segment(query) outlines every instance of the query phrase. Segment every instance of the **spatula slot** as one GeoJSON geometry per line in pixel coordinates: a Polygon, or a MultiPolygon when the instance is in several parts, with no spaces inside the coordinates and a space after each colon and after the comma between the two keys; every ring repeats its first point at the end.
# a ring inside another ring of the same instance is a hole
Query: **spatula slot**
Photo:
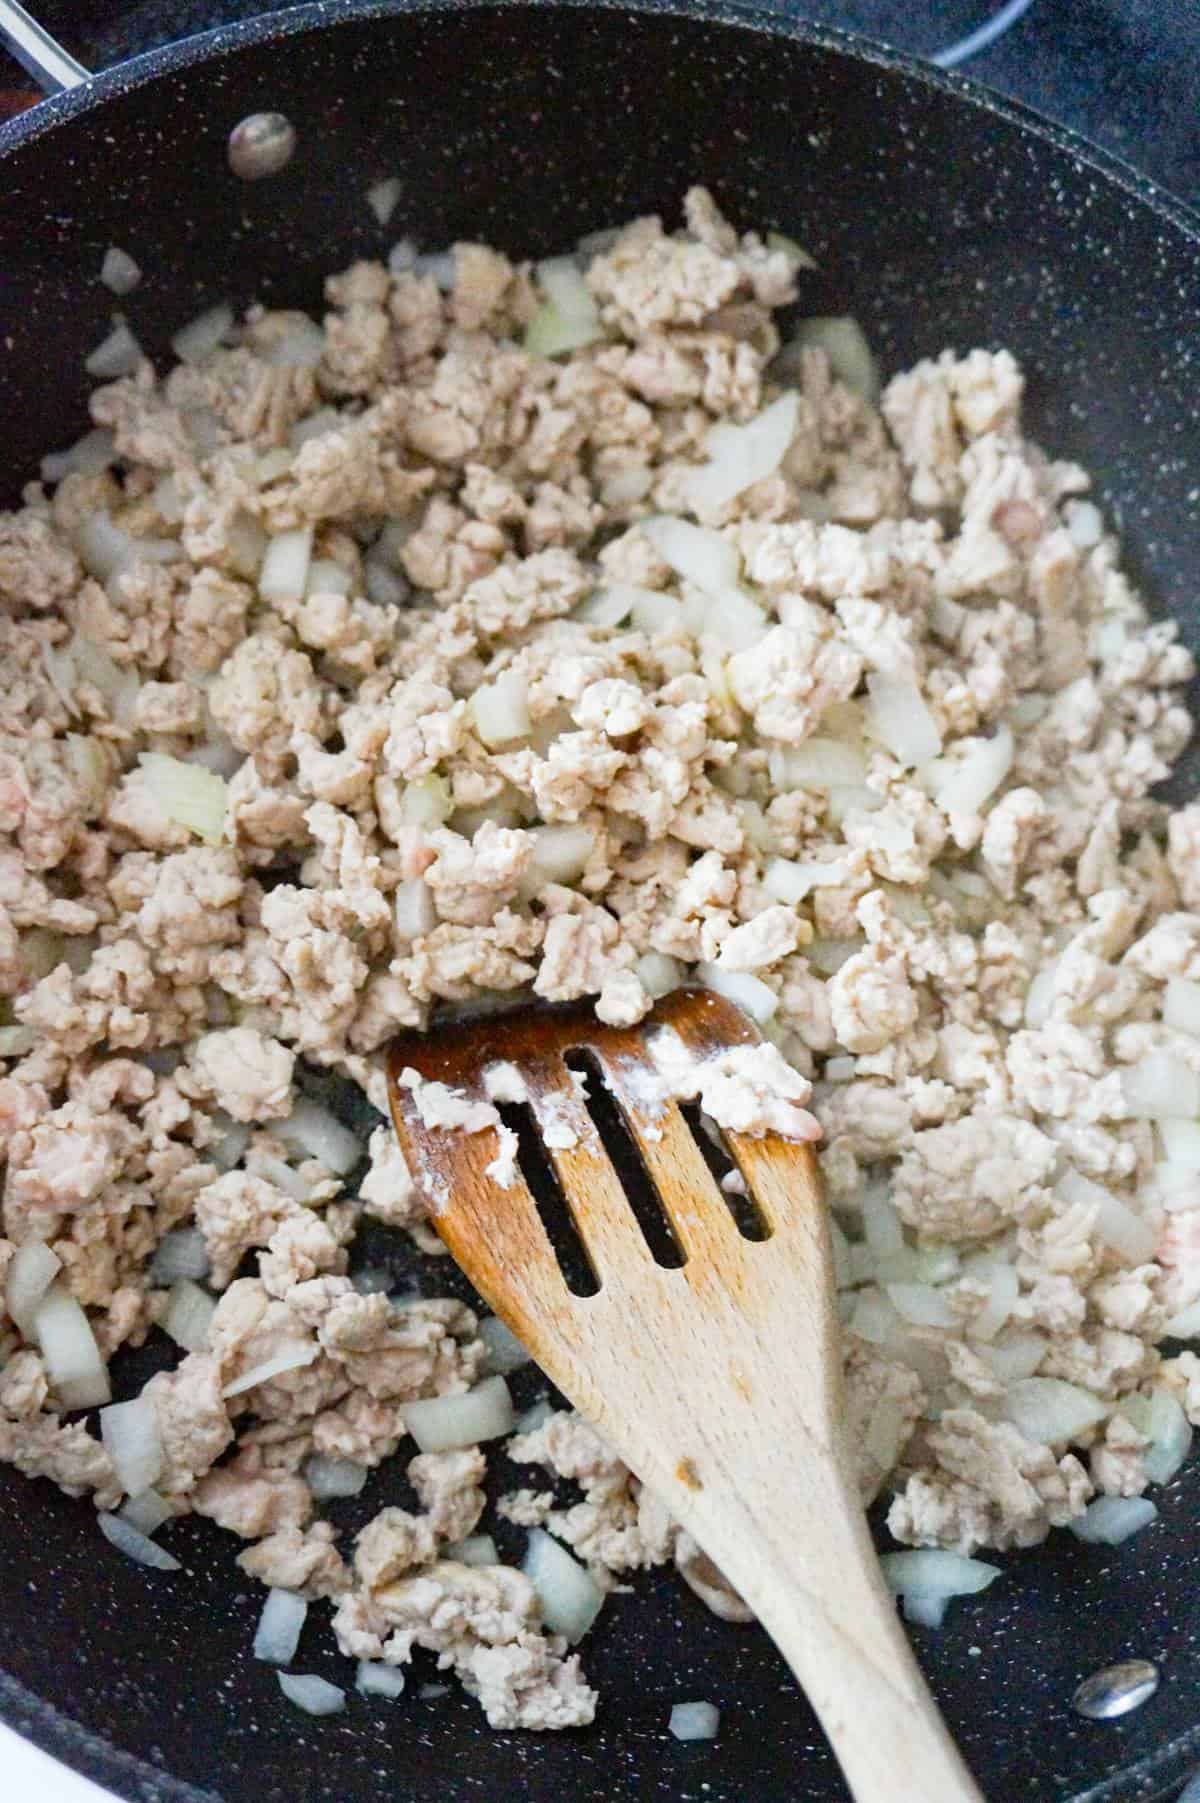
{"type": "Polygon", "coordinates": [[[537,1206],[538,1213],[568,1289],[577,1296],[593,1296],[600,1290],[601,1284],[573,1218],[559,1180],[541,1139],[533,1112],[528,1104],[500,1103],[497,1108],[502,1122],[515,1133],[517,1140],[517,1163],[537,1206]]]}
{"type": "Polygon", "coordinates": [[[587,1050],[577,1049],[567,1052],[564,1061],[568,1069],[586,1080],[585,1104],[624,1191],[630,1207],[655,1262],[665,1268],[678,1269],[686,1262],[686,1255],[679,1242],[620,1105],[609,1088],[598,1060],[587,1050]]]}
{"type": "Polygon", "coordinates": [[[699,1150],[721,1190],[722,1195],[741,1236],[749,1241],[761,1242],[771,1238],[771,1228],[752,1195],[742,1187],[738,1168],[728,1151],[719,1128],[706,1125],[699,1102],[681,1102],[681,1110],[699,1150]],[[725,1180],[732,1173],[736,1186],[728,1189],[725,1180]]]}

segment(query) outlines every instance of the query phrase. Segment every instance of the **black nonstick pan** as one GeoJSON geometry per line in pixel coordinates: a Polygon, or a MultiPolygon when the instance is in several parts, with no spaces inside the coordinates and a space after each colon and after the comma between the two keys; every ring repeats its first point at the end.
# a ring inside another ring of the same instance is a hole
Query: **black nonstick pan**
{"type": "MultiPolygon", "coordinates": [[[[430,247],[473,236],[523,254],[546,254],[640,211],[674,212],[688,183],[705,181],[736,222],[788,231],[818,256],[804,308],[857,315],[890,371],[944,346],[1009,345],[1029,370],[1031,419],[1043,441],[1096,471],[1140,580],[1200,648],[1200,228],[1193,216],[1099,153],[985,93],[839,35],[721,5],[381,4],[342,0],[227,29],[130,63],[0,129],[0,502],[11,503],[42,452],[77,437],[85,412],[84,356],[103,334],[112,297],[94,279],[106,245],[127,247],[148,274],[124,308],[152,353],[206,300],[319,303],[321,275],[408,234],[430,247]],[[248,186],[229,174],[224,145],[234,123],[266,107],[290,116],[300,147],[284,174],[248,186]],[[362,199],[368,183],[396,173],[404,189],[392,230],[382,235],[362,199]]],[[[433,1670],[418,1671],[399,1705],[352,1702],[345,1715],[318,1723],[294,1712],[249,1649],[261,1599],[235,1570],[235,1544],[201,1519],[172,1530],[184,1572],[145,1574],[99,1541],[89,1507],[0,1468],[0,1716],[70,1764],[143,1803],[362,1803],[380,1796],[406,1803],[686,1803],[819,1803],[846,1795],[808,1709],[762,1634],[717,1621],[667,1574],[611,1601],[584,1651],[604,1704],[594,1729],[555,1737],[490,1733],[461,1694],[420,1695],[433,1670]],[[665,1730],[672,1702],[708,1698],[724,1712],[715,1743],[681,1746],[665,1730]]],[[[940,1633],[914,1629],[919,1653],[964,1753],[993,1803],[1146,1803],[1171,1796],[1200,1761],[1200,1462],[1159,1495],[1159,1520],[1120,1550],[1084,1546],[1066,1535],[1016,1558],[986,1595],[957,1604],[940,1633]],[[1076,1684],[1097,1668],[1131,1656],[1156,1662],[1163,1680],[1151,1701],[1119,1722],[1087,1723],[1070,1709],[1076,1684]]],[[[405,1488],[385,1467],[337,1519],[350,1532],[405,1488]]],[[[319,1609],[303,1642],[302,1668],[346,1679],[319,1609]]],[[[410,1257],[380,1229],[361,1257],[403,1271],[410,1257]]],[[[442,1269],[421,1278],[433,1293],[459,1281],[442,1269]]],[[[136,1356],[143,1370],[168,1359],[153,1343],[136,1356]]]]}

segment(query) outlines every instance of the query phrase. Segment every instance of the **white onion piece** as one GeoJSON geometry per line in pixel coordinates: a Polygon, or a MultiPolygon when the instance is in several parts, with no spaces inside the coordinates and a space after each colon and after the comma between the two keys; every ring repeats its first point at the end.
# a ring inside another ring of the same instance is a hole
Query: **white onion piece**
{"type": "Polygon", "coordinates": [[[1164,1026],[1200,1038],[1200,983],[1180,977],[1170,977],[1166,985],[1162,1018],[1164,1026]]]}
{"type": "Polygon", "coordinates": [[[683,974],[682,966],[673,958],[665,954],[651,951],[642,955],[635,964],[634,971],[643,987],[651,997],[657,999],[671,992],[680,985],[683,974]]]}
{"type": "Polygon", "coordinates": [[[886,1293],[901,1317],[915,1325],[936,1328],[950,1328],[956,1324],[958,1317],[945,1296],[927,1284],[896,1282],[885,1284],[886,1293]]]}
{"type": "Polygon", "coordinates": [[[523,673],[511,669],[501,673],[494,681],[476,690],[468,705],[478,736],[490,750],[528,736],[532,728],[528,705],[528,682],[523,673]]]}
{"type": "Polygon", "coordinates": [[[358,1138],[327,1109],[306,1098],[300,1098],[295,1103],[291,1113],[284,1119],[272,1122],[271,1132],[287,1145],[318,1160],[337,1175],[345,1176],[363,1156],[363,1149],[358,1138]]]}
{"type": "Polygon", "coordinates": [[[307,1345],[298,1345],[250,1368],[223,1389],[222,1394],[225,1398],[237,1396],[277,1376],[292,1370],[303,1368],[315,1361],[319,1351],[318,1345],[314,1342],[307,1345]]]}
{"type": "Polygon", "coordinates": [[[903,1227],[897,1211],[890,1198],[886,1181],[876,1180],[867,1184],[862,1192],[860,1202],[865,1237],[872,1252],[877,1258],[886,1258],[904,1250],[903,1227]]]}
{"type": "Polygon", "coordinates": [[[379,1662],[360,1661],[357,1666],[356,1689],[363,1695],[376,1696],[394,1700],[403,1693],[405,1686],[405,1675],[398,1668],[379,1662]]]}
{"type": "Polygon", "coordinates": [[[316,1500],[320,1501],[355,1496],[361,1493],[367,1481],[368,1471],[366,1467],[346,1459],[313,1453],[306,1461],[303,1468],[304,1478],[316,1500]]]}
{"type": "Polygon", "coordinates": [[[1008,1418],[1027,1440],[1054,1445],[1070,1442],[1104,1420],[1112,1407],[1088,1390],[1060,1379],[1033,1376],[1010,1385],[1004,1404],[1008,1418]]]}
{"type": "Polygon", "coordinates": [[[878,366],[862,328],[854,318],[847,316],[815,316],[801,322],[786,349],[790,361],[796,352],[811,349],[823,350],[828,358],[833,375],[846,387],[873,405],[881,389],[878,366]]]}
{"type": "Polygon", "coordinates": [[[105,252],[100,269],[100,281],[118,296],[127,295],[138,286],[142,278],[142,270],[133,257],[126,251],[116,246],[109,246],[105,252]]]}
{"type": "Polygon", "coordinates": [[[936,1630],[942,1626],[951,1599],[947,1596],[915,1595],[905,1594],[902,1598],[902,1612],[906,1621],[936,1630]]]}
{"type": "Polygon", "coordinates": [[[491,1535],[483,1534],[470,1536],[455,1544],[446,1548],[443,1555],[446,1559],[473,1566],[486,1567],[501,1563],[496,1543],[491,1535]]]}
{"type": "Polygon", "coordinates": [[[600,627],[615,628],[626,619],[638,598],[652,592],[626,584],[610,584],[595,589],[574,611],[572,618],[587,624],[600,627]]]}
{"type": "Polygon", "coordinates": [[[1111,1496],[1101,1496],[1093,1501],[1082,1514],[1066,1524],[1073,1535],[1085,1542],[1116,1546],[1141,1530],[1157,1517],[1158,1511],[1154,1503],[1145,1498],[1126,1498],[1111,1496]]]}
{"type": "Polygon", "coordinates": [[[769,1021],[778,1010],[778,998],[768,985],[750,973],[727,971],[710,962],[702,962],[695,966],[695,975],[704,986],[732,1001],[761,1026],[769,1021]]]}
{"type": "Polygon", "coordinates": [[[123,319],[117,318],[110,332],[85,360],[85,369],[89,375],[104,381],[116,380],[133,375],[142,361],[143,351],[137,339],[123,319]]]}
{"type": "Polygon", "coordinates": [[[364,563],[364,584],[368,599],[378,606],[401,607],[409,598],[411,590],[406,578],[386,565],[383,559],[369,554],[364,563]]]}
{"type": "Polygon", "coordinates": [[[367,204],[382,228],[388,224],[399,202],[402,191],[402,181],[397,175],[380,180],[366,189],[367,204]]]}
{"type": "Polygon", "coordinates": [[[1124,1201],[1107,1188],[1098,1184],[1069,1166],[1055,1184],[1057,1194],[1069,1204],[1096,1208],[1096,1230],[1099,1237],[1132,1264],[1139,1265],[1153,1258],[1156,1241],[1154,1230],[1124,1201]]]}
{"type": "Polygon", "coordinates": [[[71,473],[95,474],[109,467],[118,460],[113,432],[106,428],[95,428],[84,435],[71,446],[61,452],[48,454],[41,459],[39,473],[45,483],[57,483],[71,473]]]}
{"type": "Polygon", "coordinates": [[[32,1333],[42,1354],[51,1386],[65,1409],[84,1409],[111,1402],[111,1390],[107,1371],[89,1321],[83,1309],[67,1289],[56,1283],[46,1293],[33,1316],[32,1333]]]}
{"type": "Polygon", "coordinates": [[[1165,1324],[1164,1333],[1166,1337],[1183,1340],[1190,1340],[1200,1336],[1200,1300],[1199,1298],[1170,1317],[1165,1324]]]}
{"type": "Polygon", "coordinates": [[[988,1275],[990,1294],[988,1299],[974,1316],[967,1321],[968,1331],[972,1338],[984,1341],[992,1340],[1010,1317],[1018,1299],[1019,1283],[1015,1268],[1009,1264],[999,1264],[988,1275]]]}
{"type": "Polygon", "coordinates": [[[910,1427],[896,1402],[885,1397],[875,1408],[868,1423],[863,1442],[866,1452],[882,1472],[889,1473],[896,1464],[903,1446],[909,1435],[910,1427]]]}
{"type": "Polygon", "coordinates": [[[592,829],[576,824],[543,825],[534,830],[534,843],[531,858],[520,878],[520,892],[527,900],[539,897],[548,884],[569,885],[578,880],[595,850],[596,840],[592,829]]]}
{"type": "Polygon", "coordinates": [[[640,521],[640,529],[665,561],[673,570],[707,594],[718,596],[737,587],[740,571],[740,559],[736,547],[719,533],[673,516],[657,515],[640,521]]]}
{"type": "Polygon", "coordinates": [[[525,350],[535,356],[550,357],[584,347],[600,339],[603,333],[596,303],[574,258],[569,256],[545,260],[537,264],[535,274],[546,301],[526,327],[523,341],[525,350]]]}
{"type": "Polygon", "coordinates": [[[1052,1014],[1056,993],[1058,960],[1044,967],[1034,975],[1026,995],[1024,1009],[1024,1021],[1027,1026],[1034,1029],[1044,1026],[1052,1014]]]}
{"type": "Polygon", "coordinates": [[[438,919],[432,891],[424,877],[414,877],[399,883],[393,893],[393,918],[397,938],[415,941],[432,931],[438,919]]]}
{"type": "Polygon", "coordinates": [[[700,1701],[673,1704],[668,1721],[669,1731],[674,1738],[682,1742],[707,1741],[717,1737],[720,1721],[720,1711],[714,1704],[700,1701]]]}
{"type": "Polygon", "coordinates": [[[175,333],[170,341],[172,349],[180,362],[201,363],[214,352],[233,328],[234,318],[232,306],[227,303],[220,303],[197,316],[175,333]]]}
{"type": "Polygon", "coordinates": [[[0,1026],[0,1058],[18,1058],[24,1056],[34,1048],[35,1036],[32,1028],[24,1026],[0,1026]]]}
{"type": "Polygon", "coordinates": [[[825,976],[832,976],[854,955],[863,949],[862,940],[840,939],[817,936],[804,949],[804,955],[811,966],[825,976]]]}
{"type": "Polygon", "coordinates": [[[310,562],[306,579],[305,592],[306,596],[330,594],[344,596],[350,595],[352,585],[351,573],[342,565],[329,558],[314,558],[310,562]]]}
{"type": "Polygon", "coordinates": [[[346,1693],[337,1686],[316,1675],[294,1674],[278,1671],[277,1676],[280,1688],[286,1698],[298,1708],[312,1716],[321,1717],[340,1713],[345,1707],[346,1693]]]}
{"type": "Polygon", "coordinates": [[[999,1567],[949,1551],[930,1549],[916,1549],[882,1554],[879,1567],[890,1590],[899,1595],[947,1598],[981,1593],[1002,1574],[999,1567]]]}
{"type": "Polygon", "coordinates": [[[1157,1129],[1162,1145],[1164,1158],[1167,1163],[1191,1171],[1200,1171],[1200,1123],[1194,1121],[1162,1118],[1157,1122],[1157,1129]]]}
{"type": "MultiPolygon", "coordinates": [[[[203,1156],[222,1172],[231,1170],[241,1162],[251,1139],[251,1129],[248,1124],[235,1122],[229,1117],[214,1112],[211,1118],[214,1122],[219,1122],[223,1129],[220,1136],[203,1149],[203,1156]]],[[[198,1273],[194,1271],[181,1272],[180,1275],[203,1276],[208,1274],[207,1270],[198,1273]]]]}
{"type": "Polygon", "coordinates": [[[795,391],[787,391],[747,423],[740,426],[723,422],[712,426],[704,441],[708,462],[687,475],[685,492],[692,507],[699,513],[718,511],[748,488],[772,474],[780,466],[795,437],[799,420],[800,397],[795,391]]]}
{"type": "Polygon", "coordinates": [[[514,1414],[511,1397],[504,1376],[494,1375],[464,1393],[436,1397],[407,1404],[400,1410],[405,1425],[422,1452],[437,1452],[468,1446],[513,1432],[514,1414]]]}
{"type": "Polygon", "coordinates": [[[1178,1119],[1193,1120],[1200,1111],[1200,1078],[1184,1060],[1162,1052],[1152,1052],[1122,1072],[1122,1089],[1131,1117],[1145,1119],[1178,1119]]]}
{"type": "Polygon", "coordinates": [[[271,1588],[268,1594],[261,1613],[253,1644],[253,1657],[261,1661],[278,1665],[287,1665],[295,1656],[308,1610],[308,1603],[301,1595],[287,1589],[271,1588]]]}
{"type": "Polygon", "coordinates": [[[605,507],[615,509],[630,506],[644,499],[653,485],[653,473],[645,466],[632,466],[617,470],[602,479],[599,491],[601,501],[605,507]]]}
{"type": "Polygon", "coordinates": [[[263,600],[273,603],[291,603],[300,601],[304,597],[312,555],[313,529],[311,524],[277,534],[268,540],[258,579],[258,590],[263,600]]]}
{"type": "Polygon", "coordinates": [[[167,1307],[162,1320],[163,1330],[186,1352],[199,1352],[207,1346],[212,1320],[217,1308],[215,1298],[189,1278],[180,1278],[172,1285],[167,1307]]]}
{"type": "Polygon", "coordinates": [[[223,837],[227,802],[227,786],[224,779],[201,765],[182,761],[164,754],[143,752],[139,754],[139,763],[148,790],[156,804],[169,819],[184,827],[208,845],[218,845],[223,837]]]}
{"type": "Polygon", "coordinates": [[[552,1632],[563,1634],[572,1645],[578,1643],[592,1626],[603,1605],[604,1594],[585,1568],[556,1540],[541,1528],[530,1530],[527,1550],[522,1569],[538,1595],[543,1621],[552,1632]]]}
{"type": "Polygon", "coordinates": [[[685,611],[682,602],[672,595],[654,591],[640,590],[634,600],[631,609],[631,624],[637,631],[652,635],[664,632],[683,631],[686,625],[685,611]]]}
{"type": "Polygon", "coordinates": [[[849,1322],[850,1330],[860,1338],[872,1344],[882,1346],[894,1341],[902,1325],[895,1309],[887,1296],[878,1290],[866,1289],[858,1295],[849,1322]]]}
{"type": "Polygon", "coordinates": [[[867,773],[867,761],[859,745],[815,734],[798,747],[773,747],[768,754],[768,771],[774,787],[854,787],[864,783],[867,773]]]}
{"type": "Polygon", "coordinates": [[[973,815],[979,813],[1008,775],[1013,762],[1014,742],[1011,730],[1002,724],[991,739],[966,739],[956,745],[954,758],[938,759],[933,782],[933,794],[939,808],[948,815],[973,815]]]}
{"type": "MultiPolygon", "coordinates": [[[[202,1279],[209,1274],[210,1260],[206,1242],[200,1230],[194,1227],[171,1230],[160,1241],[150,1265],[150,1277],[155,1284],[168,1284],[179,1278],[202,1279]]],[[[244,1131],[248,1143],[250,1129],[246,1127],[244,1131]]],[[[208,1156],[212,1158],[212,1148],[208,1148],[208,1156]]]]}
{"type": "Polygon", "coordinates": [[[148,1536],[153,1534],[167,1521],[173,1519],[175,1511],[155,1489],[148,1489],[140,1494],[127,1497],[118,1512],[119,1518],[139,1532],[148,1536]]]}
{"type": "Polygon", "coordinates": [[[410,237],[400,240],[392,246],[387,259],[389,271],[396,276],[415,271],[419,253],[415,243],[410,237]]]}
{"type": "Polygon", "coordinates": [[[774,901],[790,905],[798,904],[816,887],[835,886],[845,882],[850,874],[848,865],[834,860],[816,860],[800,861],[777,857],[769,860],[763,872],[763,888],[774,901]]]}
{"type": "Polygon", "coordinates": [[[1144,1469],[1152,1483],[1166,1483],[1174,1476],[1184,1463],[1191,1448],[1192,1431],[1181,1404],[1170,1392],[1162,1388],[1153,1388],[1148,1395],[1136,1393],[1121,1400],[1119,1410],[1150,1442],[1142,1455],[1144,1469]]]}
{"type": "MultiPolygon", "coordinates": [[[[314,368],[320,363],[326,348],[325,333],[316,322],[306,317],[291,321],[277,339],[259,352],[262,361],[274,367],[314,368]]],[[[259,459],[260,481],[265,482],[286,471],[292,462],[288,449],[276,446],[259,459]]]]}
{"type": "Polygon", "coordinates": [[[867,677],[868,700],[866,716],[874,734],[904,767],[920,766],[939,755],[942,746],[941,736],[917,685],[911,678],[876,672],[867,677]]]}
{"type": "Polygon", "coordinates": [[[528,1365],[531,1361],[531,1355],[515,1335],[499,1317],[485,1317],[479,1322],[478,1336],[487,1349],[486,1364],[489,1372],[503,1375],[528,1365]]]}
{"type": "Polygon", "coordinates": [[[1006,1336],[1004,1340],[981,1346],[979,1352],[1001,1380],[1007,1383],[1015,1382],[1035,1375],[1045,1356],[1048,1342],[1044,1336],[1034,1331],[1015,1331],[1006,1336]]]}
{"type": "Polygon", "coordinates": [[[515,1424],[515,1431],[521,1434],[531,1433],[542,1426],[556,1411],[547,1398],[541,1398],[520,1416],[515,1424]]]}
{"type": "Polygon", "coordinates": [[[153,1404],[141,1395],[131,1400],[102,1408],[99,1416],[102,1441],[111,1458],[118,1480],[128,1496],[138,1495],[153,1486],[162,1474],[164,1455],[158,1416],[153,1404]]]}
{"type": "Polygon", "coordinates": [[[147,1568],[170,1572],[182,1569],[180,1561],[118,1515],[102,1511],[97,1514],[98,1524],[103,1535],[115,1548],[136,1563],[147,1568]]]}
{"type": "Polygon", "coordinates": [[[34,1240],[19,1246],[9,1266],[6,1278],[5,1300],[8,1313],[26,1339],[32,1337],[37,1312],[61,1268],[61,1261],[51,1248],[42,1241],[34,1240]]]}

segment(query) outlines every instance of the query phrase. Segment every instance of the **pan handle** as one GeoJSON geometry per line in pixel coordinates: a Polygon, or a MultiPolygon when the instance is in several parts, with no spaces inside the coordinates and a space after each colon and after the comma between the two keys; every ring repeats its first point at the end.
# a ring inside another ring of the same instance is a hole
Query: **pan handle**
{"type": "Polygon", "coordinates": [[[0,40],[35,79],[48,96],[77,87],[90,79],[90,72],[67,52],[24,8],[17,0],[0,0],[0,40]]]}

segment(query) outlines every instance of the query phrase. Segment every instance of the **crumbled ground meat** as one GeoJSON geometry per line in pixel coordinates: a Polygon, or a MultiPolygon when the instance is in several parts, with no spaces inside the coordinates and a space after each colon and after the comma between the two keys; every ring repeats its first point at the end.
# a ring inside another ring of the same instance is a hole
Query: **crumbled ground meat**
{"type": "MultiPolygon", "coordinates": [[[[163,1441],[159,1494],[248,1540],[239,1564],[263,1582],[330,1599],[344,1652],[399,1663],[428,1646],[504,1728],[589,1722],[596,1699],[518,1570],[454,1557],[483,1518],[481,1451],[410,1455],[406,1405],[471,1388],[486,1368],[474,1314],[457,1301],[393,1298],[346,1275],[361,1213],[435,1251],[424,1184],[380,1125],[354,1197],[343,1133],[312,1100],[315,1084],[352,1083],[385,1109],[384,1048],[443,1003],[591,996],[601,1021],[630,1025],[694,965],[764,1022],[765,1043],[698,1064],[660,1035],[661,1104],[695,1097],[714,1129],[817,1139],[838,1230],[849,1422],[863,1497],[889,1488],[892,1533],[917,1544],[1025,1546],[1080,1513],[1092,1491],[1135,1496],[1147,1486],[1141,1399],[1161,1388],[1200,1421],[1200,1362],[1155,1350],[1176,1315],[1200,1301],[1200,1183],[1171,1162],[1136,1097],[1200,1055],[1181,1025],[1200,977],[1200,808],[1170,812],[1152,796],[1191,732],[1180,690],[1193,668],[1170,623],[1150,624],[1076,466],[1050,460],[1022,434],[1022,373],[1007,352],[945,353],[890,381],[877,410],[838,381],[820,350],[777,364],[773,310],[795,299],[793,256],[735,228],[695,189],[682,233],[639,219],[592,257],[584,278],[601,322],[595,342],[551,360],[522,348],[542,301],[533,271],[479,244],[455,247],[453,288],[369,261],[329,280],[322,325],[260,309],[208,360],[160,375],[148,364],[92,397],[120,460],[0,517],[0,1209],[0,1272],[30,1239],[49,1243],[106,1359],[167,1316],[153,1253],[173,1229],[198,1229],[217,1306],[205,1340],[145,1386],[163,1441]],[[696,473],[788,385],[797,392],[794,440],[773,473],[686,521],[696,473]],[[386,1507],[343,1549],[307,1481],[313,1455],[370,1467],[403,1456],[415,1507],[386,1507]],[[1072,1445],[1025,1437],[1015,1371],[1088,1392],[1105,1417],[1072,1445]],[[272,355],[297,330],[316,364],[272,355]]],[[[555,1532],[607,1587],[625,1570],[670,1561],[719,1614],[742,1620],[746,1605],[585,1421],[558,1411],[507,1451],[577,1490],[513,1489],[500,1517],[555,1532]]],[[[108,1509],[122,1498],[113,1461],[81,1417],[66,1419],[46,1364],[0,1319],[0,1456],[108,1509]]],[[[486,1102],[405,1073],[429,1124],[491,1136],[493,1179],[512,1183],[515,1146],[493,1103],[524,1099],[500,1064],[486,1102]]]]}

